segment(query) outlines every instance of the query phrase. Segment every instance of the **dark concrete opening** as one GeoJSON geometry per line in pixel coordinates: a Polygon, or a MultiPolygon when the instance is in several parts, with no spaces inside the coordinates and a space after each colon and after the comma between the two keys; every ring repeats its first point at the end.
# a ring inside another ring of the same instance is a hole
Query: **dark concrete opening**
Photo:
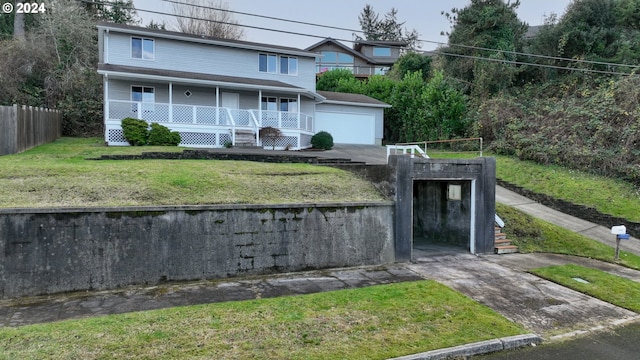
{"type": "Polygon", "coordinates": [[[414,249],[421,249],[439,247],[445,247],[456,248],[462,251],[470,251],[472,232],[473,213],[472,182],[461,180],[413,180],[413,209],[412,213],[413,223],[413,236],[412,241],[414,249]]]}
{"type": "Polygon", "coordinates": [[[468,251],[473,254],[486,254],[493,253],[495,233],[494,227],[495,205],[495,158],[457,159],[433,159],[411,158],[405,156],[393,155],[389,160],[391,175],[391,183],[394,184],[396,207],[395,216],[395,256],[397,262],[412,261],[414,232],[431,240],[456,246],[463,251],[468,251]]]}

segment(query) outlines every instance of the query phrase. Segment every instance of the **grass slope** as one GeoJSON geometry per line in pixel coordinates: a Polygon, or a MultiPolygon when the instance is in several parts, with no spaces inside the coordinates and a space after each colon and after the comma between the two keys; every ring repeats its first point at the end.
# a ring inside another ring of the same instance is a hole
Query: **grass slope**
{"type": "Polygon", "coordinates": [[[275,164],[233,161],[193,160],[154,160],[94,161],[85,159],[107,154],[138,154],[144,151],[183,151],[176,147],[106,147],[97,139],[62,138],[53,143],[43,145],[20,154],[0,157],[0,208],[34,207],[117,206],[155,205],[226,204],[248,203],[259,204],[336,202],[353,201],[379,201],[385,199],[371,184],[349,172],[332,168],[305,164],[275,164]]]}
{"type": "Polygon", "coordinates": [[[94,359],[152,358],[157,359],[193,358],[222,359],[383,359],[495,338],[525,333],[523,328],[505,319],[488,308],[434,281],[419,281],[306,295],[175,308],[13,328],[0,328],[0,359],[66,359],[71,358],[94,359]]]}
{"type": "MultiPolygon", "coordinates": [[[[616,252],[614,248],[588,238],[582,235],[549,223],[526,214],[516,209],[497,202],[496,211],[505,222],[506,226],[503,230],[515,245],[519,246],[519,251],[524,253],[539,252],[555,253],[579,256],[596,259],[612,263],[616,252]]],[[[630,268],[640,270],[640,256],[621,250],[619,263],[630,268]]]]}

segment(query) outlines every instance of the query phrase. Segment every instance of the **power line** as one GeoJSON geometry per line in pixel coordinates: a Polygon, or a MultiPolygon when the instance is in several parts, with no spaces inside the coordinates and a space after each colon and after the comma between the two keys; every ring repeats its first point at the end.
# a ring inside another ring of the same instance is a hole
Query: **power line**
{"type": "MultiPolygon", "coordinates": [[[[587,73],[595,73],[613,75],[637,75],[633,73],[627,73],[571,67],[506,60],[477,56],[449,53],[437,50],[429,52],[445,56],[459,57],[486,61],[499,62],[507,64],[520,65],[549,68],[572,71],[579,71],[587,73]]],[[[283,30],[279,30],[262,27],[232,23],[207,19],[184,15],[171,14],[152,10],[140,9],[133,7],[122,7],[120,9],[131,10],[168,16],[178,17],[202,21],[206,21],[223,24],[281,33],[316,38],[325,39],[326,36],[315,35],[283,30]]],[[[627,66],[632,67],[632,65],[627,65],[611,63],[595,62],[584,60],[564,58],[554,58],[560,60],[577,62],[590,63],[601,65],[618,66],[627,66]]],[[[462,45],[455,45],[457,46],[494,51],[505,53],[514,53],[514,52],[492,49],[462,45]]],[[[100,5],[113,5],[112,3],[106,2],[96,2],[89,0],[75,0],[84,3],[100,5]]],[[[357,41],[335,38],[331,38],[334,40],[351,43],[355,43],[357,41]]],[[[520,54],[535,57],[545,57],[544,55],[540,55],[523,53],[517,53],[520,54]]],[[[203,7],[199,5],[186,4],[175,1],[169,1],[187,5],[203,7]]],[[[440,44],[445,44],[440,42],[424,41],[440,44]]],[[[252,14],[252,16],[263,17],[262,15],[252,14]]],[[[317,24],[314,26],[325,27],[324,25],[317,24]]],[[[217,10],[217,8],[209,7],[204,7],[217,10]]],[[[282,21],[290,21],[283,18],[282,21]]]]}
{"type": "MultiPolygon", "coordinates": [[[[638,66],[636,65],[621,64],[605,62],[580,59],[575,59],[521,52],[488,48],[461,44],[449,44],[441,42],[421,39],[416,41],[442,46],[445,45],[452,47],[458,47],[478,50],[491,51],[500,53],[517,55],[554,60],[564,61],[589,64],[622,67],[635,68],[638,66]]],[[[165,2],[190,6],[200,8],[213,10],[249,16],[279,21],[312,26],[331,29],[351,32],[352,33],[365,33],[361,30],[359,30],[320,24],[300,21],[295,20],[236,11],[223,8],[214,7],[205,5],[195,4],[174,0],[162,0],[165,2]]],[[[354,42],[350,40],[348,42],[354,42]]]]}

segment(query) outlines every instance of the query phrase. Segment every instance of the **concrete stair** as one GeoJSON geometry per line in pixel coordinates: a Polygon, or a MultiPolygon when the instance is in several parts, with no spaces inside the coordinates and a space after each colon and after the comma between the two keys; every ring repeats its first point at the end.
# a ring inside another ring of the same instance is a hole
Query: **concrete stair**
{"type": "Polygon", "coordinates": [[[502,233],[502,228],[496,226],[495,229],[494,252],[497,254],[503,254],[518,253],[518,247],[511,244],[511,240],[507,239],[506,234],[502,233]]]}
{"type": "Polygon", "coordinates": [[[235,147],[257,147],[256,138],[255,133],[250,130],[235,130],[235,147]]]}

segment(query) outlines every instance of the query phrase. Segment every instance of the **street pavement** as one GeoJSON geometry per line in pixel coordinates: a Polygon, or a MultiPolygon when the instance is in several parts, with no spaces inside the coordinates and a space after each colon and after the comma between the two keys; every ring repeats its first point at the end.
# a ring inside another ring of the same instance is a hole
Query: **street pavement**
{"type": "MultiPolygon", "coordinates": [[[[528,338],[499,340],[501,348],[508,348],[512,344],[539,343],[540,337],[546,340],[556,340],[631,323],[640,320],[636,313],[574,291],[530,274],[528,270],[543,266],[573,263],[595,268],[640,282],[640,272],[612,264],[589,259],[550,254],[473,255],[461,248],[443,247],[419,243],[414,246],[412,262],[369,267],[348,268],[254,277],[124,288],[110,291],[75,293],[5,300],[0,300],[0,326],[16,327],[31,324],[188,305],[303,294],[422,279],[433,279],[450,287],[491,308],[511,320],[520,324],[531,333],[528,338]]],[[[580,233],[613,246],[616,240],[607,229],[552,210],[498,186],[496,201],[515,207],[532,215],[580,233]]],[[[382,162],[380,155],[386,160],[386,152],[383,147],[353,148],[339,146],[333,156],[371,163],[382,162]],[[348,156],[354,149],[358,156],[348,156]]],[[[414,355],[405,359],[441,358],[442,354],[454,354],[467,356],[483,352],[484,344],[469,344],[459,348],[414,355]]],[[[623,249],[640,255],[640,245],[635,238],[623,244],[623,249]]]]}

